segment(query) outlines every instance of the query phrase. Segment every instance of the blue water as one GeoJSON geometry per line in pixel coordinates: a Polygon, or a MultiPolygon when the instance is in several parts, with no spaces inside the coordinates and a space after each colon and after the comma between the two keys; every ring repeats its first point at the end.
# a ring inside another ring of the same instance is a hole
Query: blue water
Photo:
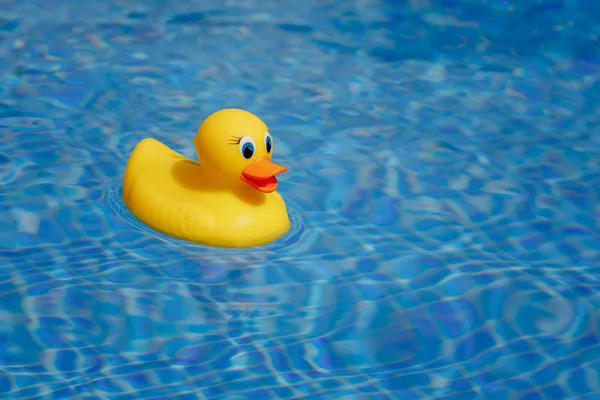
{"type": "Polygon", "coordinates": [[[270,1],[81,0],[77,1],[3,0],[0,21],[0,399],[344,399],[349,400],[420,399],[600,399],[600,42],[600,3],[593,1],[394,1],[390,0],[270,1]],[[143,226],[127,211],[120,198],[122,175],[130,152],[139,140],[151,136],[192,157],[191,140],[203,118],[223,107],[241,107],[261,116],[276,138],[275,159],[290,168],[279,184],[293,221],[292,231],[281,240],[261,248],[233,250],[214,249],[170,239],[143,226]]]}

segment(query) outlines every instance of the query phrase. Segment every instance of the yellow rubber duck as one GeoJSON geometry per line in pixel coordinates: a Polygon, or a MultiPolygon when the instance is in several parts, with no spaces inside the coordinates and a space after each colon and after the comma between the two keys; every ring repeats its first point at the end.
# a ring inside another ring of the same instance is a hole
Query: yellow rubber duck
{"type": "Polygon", "coordinates": [[[283,198],[275,191],[278,184],[276,175],[288,169],[271,161],[274,145],[271,133],[263,121],[249,112],[238,109],[223,109],[212,114],[202,123],[193,141],[199,162],[186,158],[155,139],[146,138],[137,145],[130,156],[125,172],[123,186],[123,200],[128,209],[141,221],[156,230],[177,238],[210,246],[236,248],[259,246],[275,240],[284,235],[290,228],[290,221],[283,198]]]}

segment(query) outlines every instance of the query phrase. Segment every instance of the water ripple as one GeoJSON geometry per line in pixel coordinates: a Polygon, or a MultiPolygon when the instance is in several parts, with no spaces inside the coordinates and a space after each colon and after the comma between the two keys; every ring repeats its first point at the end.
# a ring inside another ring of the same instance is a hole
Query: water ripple
{"type": "Polygon", "coordinates": [[[358,2],[261,2],[257,0],[218,2],[67,2],[49,4],[40,0],[4,1],[0,22],[0,211],[0,397],[19,399],[63,398],[212,399],[481,399],[593,399],[600,393],[600,338],[595,310],[600,309],[600,248],[598,92],[600,87],[597,3],[586,0],[567,2],[454,2],[369,0],[358,2]],[[216,249],[169,238],[139,223],[122,204],[119,185],[131,149],[142,139],[151,135],[190,157],[189,141],[204,116],[224,107],[244,107],[265,119],[277,138],[276,156],[290,169],[279,188],[288,205],[293,227],[283,239],[254,249],[216,249]]]}

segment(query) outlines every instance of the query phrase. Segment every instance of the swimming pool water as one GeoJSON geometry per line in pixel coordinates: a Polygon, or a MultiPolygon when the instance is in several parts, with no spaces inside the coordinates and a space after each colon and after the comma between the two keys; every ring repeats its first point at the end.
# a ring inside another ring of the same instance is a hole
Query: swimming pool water
{"type": "Polygon", "coordinates": [[[599,6],[593,1],[313,1],[103,1],[53,2],[4,0],[0,22],[0,396],[4,399],[527,399],[600,399],[600,206],[600,102],[599,6]],[[202,119],[223,107],[242,107],[264,118],[276,137],[275,158],[290,168],[279,184],[294,223],[290,234],[275,243],[256,249],[222,250],[185,243],[155,233],[135,220],[120,201],[121,179],[130,151],[139,140],[152,136],[193,157],[191,141],[202,119]]]}

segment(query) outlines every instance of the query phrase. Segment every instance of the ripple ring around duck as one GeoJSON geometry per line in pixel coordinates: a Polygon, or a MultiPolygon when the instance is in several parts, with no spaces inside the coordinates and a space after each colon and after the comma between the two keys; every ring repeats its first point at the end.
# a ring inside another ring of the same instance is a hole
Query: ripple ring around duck
{"type": "Polygon", "coordinates": [[[130,156],[124,176],[122,197],[125,205],[137,219],[156,230],[173,237],[210,246],[236,248],[253,247],[269,243],[285,235],[291,226],[285,203],[279,194],[275,192],[278,183],[275,175],[285,171],[285,167],[270,161],[275,146],[270,131],[263,121],[249,112],[238,109],[224,109],[211,114],[201,125],[193,141],[199,162],[188,159],[155,139],[146,138],[137,145],[130,156]]]}

